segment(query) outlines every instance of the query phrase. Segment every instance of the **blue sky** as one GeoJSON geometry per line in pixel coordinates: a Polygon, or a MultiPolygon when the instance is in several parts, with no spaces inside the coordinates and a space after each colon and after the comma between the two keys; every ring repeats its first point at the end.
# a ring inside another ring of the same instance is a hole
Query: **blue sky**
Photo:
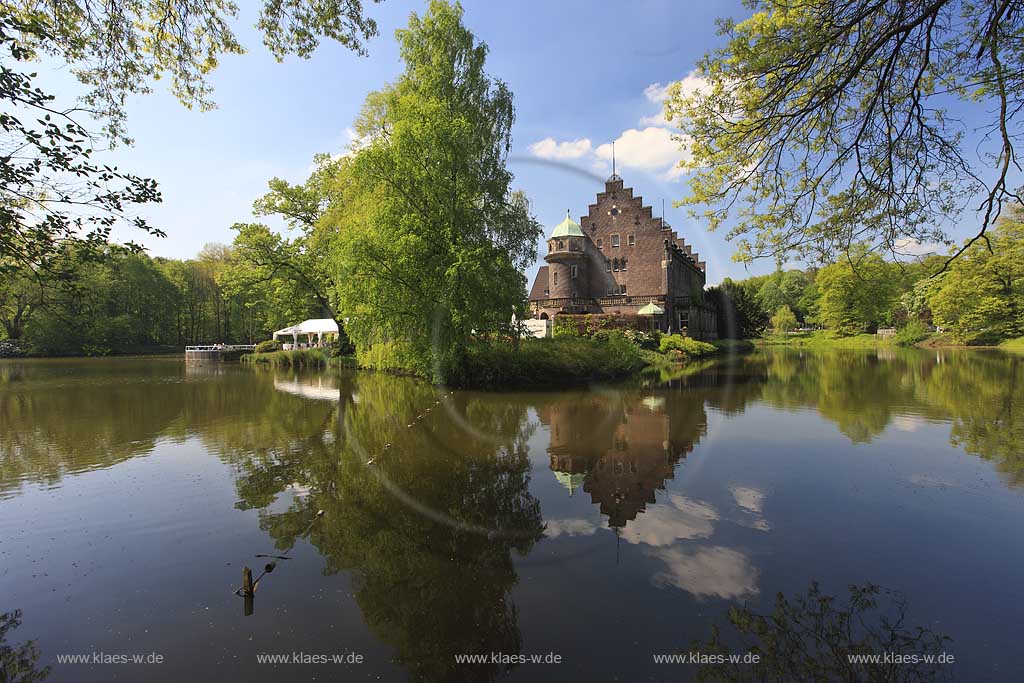
{"type": "MultiPolygon", "coordinates": [[[[528,193],[536,215],[546,229],[560,221],[569,207],[575,216],[584,212],[609,173],[602,146],[626,135],[618,145],[618,173],[659,213],[664,198],[669,221],[708,262],[709,284],[727,275],[745,277],[744,267],[729,262],[730,246],[670,205],[685,190],[679,180],[665,177],[675,150],[664,131],[644,120],[659,115],[660,105],[649,98],[650,86],[684,78],[704,51],[716,42],[714,18],[725,15],[744,16],[740,3],[667,2],[604,3],[576,1],[499,3],[470,0],[464,2],[466,25],[489,46],[488,71],[509,84],[515,96],[516,116],[511,164],[516,187],[528,193]],[[552,143],[530,148],[550,138],[552,143]]],[[[133,98],[129,105],[129,132],[136,144],[106,155],[123,169],[158,180],[165,200],[141,212],[169,234],[165,239],[141,239],[153,255],[190,258],[207,242],[231,242],[233,223],[253,220],[251,206],[273,176],[303,181],[315,152],[341,152],[349,141],[348,130],[367,93],[396,78],[402,69],[393,35],[423,3],[389,0],[366,7],[379,24],[380,35],[369,42],[369,57],[360,57],[326,40],[309,61],[292,57],[278,64],[261,43],[261,36],[254,28],[259,4],[243,1],[235,30],[249,54],[225,57],[211,78],[218,109],[210,112],[187,111],[157,81],[152,94],[133,98]]],[[[771,270],[772,263],[753,267],[751,273],[771,270]]]]}
{"type": "MultiPolygon", "coordinates": [[[[508,83],[515,95],[516,119],[511,167],[516,176],[515,187],[525,191],[546,230],[563,218],[568,207],[576,217],[583,213],[609,173],[608,144],[615,139],[619,174],[660,215],[664,199],[668,221],[707,260],[708,283],[771,271],[775,264],[765,261],[746,268],[730,261],[731,245],[670,204],[685,193],[683,182],[670,171],[679,153],[660,117],[659,91],[666,83],[686,77],[703,53],[718,42],[714,21],[719,16],[745,17],[747,13],[739,3],[650,1],[620,3],[571,0],[506,2],[464,1],[466,25],[489,46],[488,72],[508,83]]],[[[233,223],[253,220],[251,202],[265,192],[267,180],[275,176],[296,182],[305,179],[315,152],[341,153],[350,139],[348,131],[367,93],[396,78],[401,69],[393,30],[406,24],[410,11],[422,12],[424,4],[391,0],[366,7],[379,24],[380,35],[368,43],[369,57],[362,57],[326,41],[309,61],[291,57],[280,65],[271,57],[254,28],[259,5],[243,1],[235,29],[250,54],[226,57],[211,79],[219,109],[206,113],[184,109],[158,81],[152,94],[132,99],[129,109],[129,132],[136,144],[108,154],[122,169],[159,180],[165,201],[142,212],[169,236],[143,240],[153,255],[190,258],[207,242],[231,242],[233,223]]],[[[527,273],[532,282],[536,266],[527,273]]]]}

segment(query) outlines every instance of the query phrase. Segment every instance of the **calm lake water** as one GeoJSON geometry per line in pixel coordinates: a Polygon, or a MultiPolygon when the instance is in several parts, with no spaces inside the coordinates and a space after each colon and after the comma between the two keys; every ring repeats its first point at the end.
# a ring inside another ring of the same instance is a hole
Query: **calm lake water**
{"type": "Polygon", "coordinates": [[[0,362],[0,612],[22,609],[22,625],[6,633],[7,645],[33,640],[52,680],[267,681],[322,679],[445,680],[681,680],[692,676],[693,666],[655,664],[651,655],[689,649],[739,604],[770,612],[777,592],[802,593],[816,580],[827,593],[844,596],[848,584],[874,583],[904,594],[906,621],[951,637],[952,677],[963,681],[1022,680],[1019,635],[1024,624],[1024,357],[977,351],[766,352],[691,368],[684,376],[581,391],[522,393],[446,392],[406,378],[362,372],[293,373],[230,365],[187,366],[178,358],[0,362]],[[260,584],[248,616],[244,599],[235,595],[244,564],[260,571],[268,560],[255,555],[287,555],[260,584]],[[562,663],[457,665],[456,654],[559,655],[562,663]],[[259,665],[257,654],[357,655],[363,663],[259,665]],[[162,664],[61,664],[58,655],[161,655],[162,664]]]}

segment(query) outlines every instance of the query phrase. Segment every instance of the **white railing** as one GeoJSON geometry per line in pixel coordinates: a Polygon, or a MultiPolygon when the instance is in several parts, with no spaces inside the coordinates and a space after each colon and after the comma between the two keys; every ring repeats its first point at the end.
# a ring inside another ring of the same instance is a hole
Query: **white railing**
{"type": "Polygon", "coordinates": [[[231,350],[254,351],[256,346],[252,344],[247,345],[243,344],[230,345],[216,344],[211,345],[202,345],[186,346],[184,351],[224,351],[231,350]]]}

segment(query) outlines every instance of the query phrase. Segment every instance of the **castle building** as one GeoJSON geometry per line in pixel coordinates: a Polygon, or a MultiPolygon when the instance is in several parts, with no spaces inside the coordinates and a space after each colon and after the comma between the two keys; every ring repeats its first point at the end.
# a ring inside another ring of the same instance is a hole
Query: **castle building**
{"type": "Polygon", "coordinates": [[[642,197],[634,196],[632,188],[625,188],[621,178],[614,172],[578,224],[569,215],[555,227],[547,241],[546,265],[540,267],[529,296],[531,309],[535,318],[547,319],[557,315],[578,314],[606,314],[649,317],[652,326],[665,332],[679,333],[699,339],[714,339],[717,330],[716,311],[703,300],[706,265],[663,219],[653,217],[651,207],[643,205],[642,197]]]}

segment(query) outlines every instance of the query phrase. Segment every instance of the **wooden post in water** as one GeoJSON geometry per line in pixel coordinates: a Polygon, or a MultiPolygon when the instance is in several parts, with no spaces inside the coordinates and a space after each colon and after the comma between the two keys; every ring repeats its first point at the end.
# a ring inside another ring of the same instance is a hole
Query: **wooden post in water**
{"type": "Polygon", "coordinates": [[[251,570],[248,566],[244,566],[243,571],[242,590],[242,594],[244,598],[244,616],[251,616],[254,611],[254,587],[251,570]]]}

